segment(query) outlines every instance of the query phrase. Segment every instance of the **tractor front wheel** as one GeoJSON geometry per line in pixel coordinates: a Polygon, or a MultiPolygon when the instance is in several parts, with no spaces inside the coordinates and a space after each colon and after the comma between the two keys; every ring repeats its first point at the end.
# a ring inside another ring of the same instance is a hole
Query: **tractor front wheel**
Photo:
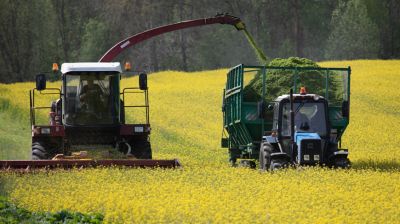
{"type": "Polygon", "coordinates": [[[286,160],[280,159],[273,159],[272,161],[271,159],[270,170],[273,171],[277,170],[288,167],[289,164],[288,164],[286,160]]]}
{"type": "Polygon", "coordinates": [[[333,167],[336,168],[341,168],[345,169],[350,168],[350,166],[351,164],[349,159],[347,158],[336,158],[333,162],[333,167]]]}
{"type": "Polygon", "coordinates": [[[133,151],[132,153],[136,158],[141,159],[152,159],[152,153],[151,146],[150,142],[146,140],[147,141],[139,141],[134,143],[133,146],[133,151]]]}

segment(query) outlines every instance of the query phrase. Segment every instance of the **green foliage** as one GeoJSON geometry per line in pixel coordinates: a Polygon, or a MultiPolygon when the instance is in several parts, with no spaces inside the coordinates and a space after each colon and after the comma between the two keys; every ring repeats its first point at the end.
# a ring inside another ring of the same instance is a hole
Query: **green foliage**
{"type": "Polygon", "coordinates": [[[4,197],[0,196],[0,223],[54,223],[91,223],[95,224],[102,223],[104,216],[100,214],[84,214],[77,212],[75,213],[64,210],[55,213],[45,212],[31,212],[25,209],[20,208],[9,202],[4,197]]]}
{"type": "Polygon", "coordinates": [[[364,2],[359,0],[351,0],[347,2],[340,1],[338,6],[333,13],[332,24],[333,29],[328,39],[326,55],[326,58],[331,59],[346,59],[369,58],[377,58],[380,49],[379,32],[377,25],[372,22],[368,15],[367,8],[364,2]]]}
{"type": "MultiPolygon", "coordinates": [[[[321,60],[364,58],[400,58],[400,1],[390,0],[341,0],[312,1],[274,0],[267,1],[253,0],[213,1],[209,0],[193,1],[186,0],[164,1],[122,1],[119,5],[109,0],[103,3],[84,0],[47,0],[37,1],[3,0],[0,5],[0,82],[8,83],[33,80],[36,73],[49,71],[53,62],[95,61],[111,47],[126,37],[160,26],[185,20],[208,17],[214,15],[217,7],[219,12],[229,12],[241,18],[259,47],[256,52],[265,51],[269,58],[297,56],[321,60]]],[[[238,63],[255,64],[256,60],[243,32],[226,25],[215,25],[206,27],[183,30],[160,36],[144,42],[122,53],[115,61],[131,60],[135,70],[157,71],[162,70],[186,70],[190,71],[229,67],[238,63]]]]}
{"type": "Polygon", "coordinates": [[[109,30],[103,22],[98,21],[94,19],[90,19],[85,25],[84,35],[83,35],[82,39],[80,59],[82,61],[96,61],[105,53],[105,49],[107,49],[108,38],[109,34],[108,35],[109,30]]]}

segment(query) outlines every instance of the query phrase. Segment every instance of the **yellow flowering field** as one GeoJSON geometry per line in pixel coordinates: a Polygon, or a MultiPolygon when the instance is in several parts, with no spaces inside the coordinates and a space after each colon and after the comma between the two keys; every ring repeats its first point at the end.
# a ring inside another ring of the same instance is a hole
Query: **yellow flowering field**
{"type": "MultiPolygon", "coordinates": [[[[59,211],[64,209],[86,213],[103,213],[106,221],[112,223],[400,223],[400,104],[398,86],[400,79],[400,60],[361,60],[355,61],[323,62],[320,66],[339,67],[352,66],[350,124],[343,138],[343,147],[349,148],[353,168],[349,170],[334,170],[317,167],[292,168],[272,173],[240,168],[229,168],[227,150],[219,148],[222,125],[221,100],[227,69],[189,73],[165,71],[149,75],[149,85],[153,154],[156,159],[179,158],[184,168],[174,170],[152,169],[120,169],[112,168],[63,171],[42,171],[28,174],[0,173],[0,191],[17,205],[32,211],[59,211]]],[[[0,100],[9,99],[8,110],[20,114],[21,120],[27,120],[27,108],[18,105],[28,105],[27,91],[34,83],[0,85],[0,100]]],[[[124,87],[137,83],[137,78],[122,79],[124,87]]],[[[29,141],[20,143],[22,148],[29,148],[29,141]]],[[[22,135],[29,136],[29,128],[22,135]]],[[[5,124],[0,123],[0,132],[5,124]]],[[[60,86],[59,82],[50,86],[60,86]]],[[[1,146],[0,152],[7,147],[1,146]]]]}

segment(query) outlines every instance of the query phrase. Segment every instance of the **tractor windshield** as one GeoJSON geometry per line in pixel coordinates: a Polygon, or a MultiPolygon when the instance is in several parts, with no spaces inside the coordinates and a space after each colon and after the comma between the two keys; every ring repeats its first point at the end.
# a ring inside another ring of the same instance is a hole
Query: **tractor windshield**
{"type": "Polygon", "coordinates": [[[66,74],[65,99],[64,109],[65,113],[65,122],[69,125],[106,125],[113,124],[118,121],[118,110],[119,88],[116,73],[106,72],[75,72],[66,74]]]}
{"type": "MultiPolygon", "coordinates": [[[[323,102],[303,102],[299,103],[294,103],[295,121],[295,131],[315,133],[320,134],[318,135],[324,138],[327,134],[325,106],[323,102]]],[[[282,129],[281,132],[283,136],[290,136],[290,103],[284,103],[282,110],[282,121],[281,125],[282,129]]]]}

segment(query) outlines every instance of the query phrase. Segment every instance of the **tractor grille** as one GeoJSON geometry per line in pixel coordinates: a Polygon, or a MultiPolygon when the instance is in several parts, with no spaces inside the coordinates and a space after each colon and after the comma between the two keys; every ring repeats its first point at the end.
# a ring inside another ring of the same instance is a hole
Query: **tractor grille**
{"type": "Polygon", "coordinates": [[[301,142],[298,152],[298,163],[301,164],[319,164],[322,159],[322,155],[321,140],[319,139],[303,139],[301,142]]]}
{"type": "Polygon", "coordinates": [[[72,145],[106,145],[114,143],[119,133],[119,127],[70,127],[66,129],[66,135],[68,142],[72,145]]]}

